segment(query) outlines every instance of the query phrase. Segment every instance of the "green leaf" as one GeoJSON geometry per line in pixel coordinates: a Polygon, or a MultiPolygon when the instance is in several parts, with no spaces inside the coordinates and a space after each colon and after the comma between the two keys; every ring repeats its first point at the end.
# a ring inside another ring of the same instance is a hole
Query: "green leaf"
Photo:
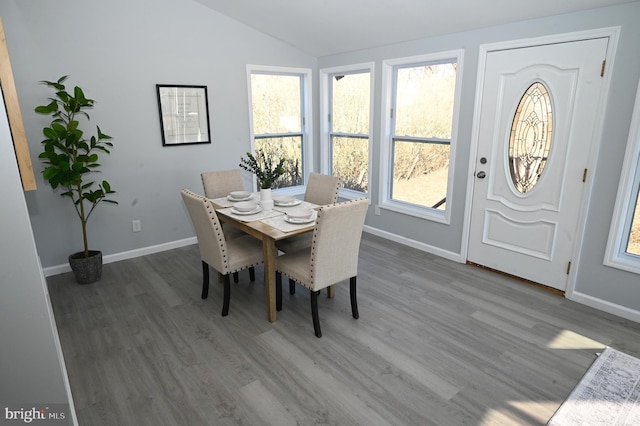
{"type": "Polygon", "coordinates": [[[43,172],[43,176],[45,180],[50,180],[56,176],[59,172],[57,168],[53,167],[47,167],[43,172]]]}
{"type": "Polygon", "coordinates": [[[43,128],[43,135],[49,139],[59,139],[55,130],[49,127],[45,127],[46,128],[43,128]]]}
{"type": "Polygon", "coordinates": [[[98,138],[102,140],[109,140],[113,139],[112,137],[102,132],[99,126],[97,126],[97,128],[98,138]]]}
{"type": "Polygon", "coordinates": [[[51,110],[49,106],[38,106],[35,108],[35,112],[43,114],[48,114],[56,110],[51,110]]]}

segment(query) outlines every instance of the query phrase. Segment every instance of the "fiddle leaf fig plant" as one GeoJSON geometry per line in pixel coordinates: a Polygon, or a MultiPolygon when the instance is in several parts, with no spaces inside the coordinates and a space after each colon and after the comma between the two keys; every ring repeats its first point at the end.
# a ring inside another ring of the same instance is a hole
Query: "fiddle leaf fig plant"
{"type": "Polygon", "coordinates": [[[48,99],[49,103],[35,108],[35,112],[52,116],[52,122],[42,130],[45,138],[42,142],[45,150],[38,155],[45,165],[43,176],[54,190],[60,186],[63,190],[61,196],[70,198],[81,222],[84,248],[84,257],[90,257],[87,239],[87,222],[96,207],[102,202],[116,204],[118,203],[108,197],[116,193],[105,179],[98,183],[91,179],[90,174],[100,170],[99,154],[109,154],[113,145],[110,141],[112,137],[102,132],[97,125],[97,135],[88,137],[80,127],[79,117],[90,119],[86,110],[94,107],[95,100],[85,97],[84,91],[76,85],[72,91],[67,91],[64,83],[69,76],[64,76],[56,81],[41,81],[41,83],[54,90],[55,96],[48,99]]]}

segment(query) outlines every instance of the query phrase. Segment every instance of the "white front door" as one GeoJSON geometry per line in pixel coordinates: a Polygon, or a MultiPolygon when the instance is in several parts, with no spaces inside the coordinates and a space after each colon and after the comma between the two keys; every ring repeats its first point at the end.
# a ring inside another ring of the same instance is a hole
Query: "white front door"
{"type": "Polygon", "coordinates": [[[601,71],[608,44],[608,38],[586,40],[490,52],[487,54],[480,113],[474,187],[469,237],[468,261],[476,263],[564,291],[567,283],[568,267],[576,248],[575,238],[585,189],[584,178],[591,150],[603,86],[601,71]]]}

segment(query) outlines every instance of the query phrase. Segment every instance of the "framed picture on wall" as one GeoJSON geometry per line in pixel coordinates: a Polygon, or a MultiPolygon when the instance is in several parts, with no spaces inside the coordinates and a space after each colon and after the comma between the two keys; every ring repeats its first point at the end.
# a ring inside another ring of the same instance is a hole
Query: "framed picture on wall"
{"type": "Polygon", "coordinates": [[[190,144],[211,144],[208,108],[207,86],[168,85],[156,84],[163,146],[172,146],[190,144]]]}

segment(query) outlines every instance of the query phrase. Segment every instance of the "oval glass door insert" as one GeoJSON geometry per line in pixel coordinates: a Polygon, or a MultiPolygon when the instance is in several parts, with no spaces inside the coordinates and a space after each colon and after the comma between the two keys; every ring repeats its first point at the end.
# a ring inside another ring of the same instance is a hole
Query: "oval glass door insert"
{"type": "Polygon", "coordinates": [[[553,122],[551,100],[550,93],[542,82],[536,82],[529,87],[522,96],[514,115],[510,135],[508,159],[511,178],[516,190],[523,194],[532,190],[540,179],[548,159],[552,137],[553,122]]]}

